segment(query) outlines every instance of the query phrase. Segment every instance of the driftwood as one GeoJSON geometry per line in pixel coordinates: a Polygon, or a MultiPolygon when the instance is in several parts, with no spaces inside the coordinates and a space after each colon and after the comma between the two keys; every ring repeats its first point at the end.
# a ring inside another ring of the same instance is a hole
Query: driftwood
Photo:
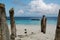
{"type": "Polygon", "coordinates": [[[10,19],[11,29],[11,39],[14,40],[15,40],[16,34],[16,27],[14,17],[14,9],[12,7],[9,11],[10,15],[10,19]]]}
{"type": "Polygon", "coordinates": [[[41,32],[46,33],[46,18],[44,14],[41,20],[41,32]]]}
{"type": "Polygon", "coordinates": [[[8,26],[6,21],[6,17],[5,6],[4,4],[0,3],[0,40],[10,40],[10,36],[8,26]]]}
{"type": "Polygon", "coordinates": [[[55,40],[60,40],[60,9],[59,11],[57,23],[57,27],[56,31],[55,40]]]}

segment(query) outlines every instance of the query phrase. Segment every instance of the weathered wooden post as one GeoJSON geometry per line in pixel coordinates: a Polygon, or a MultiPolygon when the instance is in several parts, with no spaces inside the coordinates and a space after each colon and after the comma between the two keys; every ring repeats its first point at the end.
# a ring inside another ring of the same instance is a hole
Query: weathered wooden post
{"type": "Polygon", "coordinates": [[[10,36],[8,26],[6,21],[6,17],[5,6],[4,4],[0,3],[0,40],[10,40],[10,36]]]}
{"type": "Polygon", "coordinates": [[[60,40],[60,9],[59,11],[57,23],[57,26],[56,31],[55,40],[60,40]]]}
{"type": "Polygon", "coordinates": [[[41,20],[41,32],[46,33],[46,20],[47,20],[45,16],[44,14],[41,20]]]}
{"type": "Polygon", "coordinates": [[[10,19],[11,29],[11,39],[14,40],[15,40],[16,34],[16,27],[14,17],[14,9],[12,7],[9,11],[10,15],[10,19]]]}

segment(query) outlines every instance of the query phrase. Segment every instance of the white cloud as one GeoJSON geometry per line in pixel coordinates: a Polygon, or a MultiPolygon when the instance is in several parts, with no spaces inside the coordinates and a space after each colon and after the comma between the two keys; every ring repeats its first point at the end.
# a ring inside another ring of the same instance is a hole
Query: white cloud
{"type": "Polygon", "coordinates": [[[23,10],[19,10],[18,13],[23,14],[25,12],[23,10]]]}
{"type": "Polygon", "coordinates": [[[44,14],[57,14],[59,9],[60,9],[60,5],[52,3],[48,4],[45,3],[44,0],[34,0],[30,2],[29,5],[29,6],[32,8],[28,10],[31,12],[38,12],[44,14]]]}
{"type": "Polygon", "coordinates": [[[25,8],[23,6],[23,9],[18,10],[18,14],[20,17],[20,15],[24,16],[28,15],[29,16],[40,16],[44,15],[51,16],[57,16],[56,13],[57,15],[60,8],[60,5],[53,3],[48,3],[48,4],[43,1],[45,0],[33,0],[29,3],[28,4],[25,8]],[[20,13],[20,14],[19,15],[19,13],[20,13]]]}

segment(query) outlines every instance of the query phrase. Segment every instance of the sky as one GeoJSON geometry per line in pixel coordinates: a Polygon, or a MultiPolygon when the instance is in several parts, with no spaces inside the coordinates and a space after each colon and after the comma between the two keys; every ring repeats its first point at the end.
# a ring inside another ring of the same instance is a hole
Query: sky
{"type": "Polygon", "coordinates": [[[12,8],[14,8],[14,14],[15,12],[14,16],[17,17],[43,17],[41,16],[46,15],[48,17],[57,17],[58,15],[58,14],[60,7],[60,0],[0,0],[0,3],[4,3],[5,4],[6,14],[9,18],[9,10],[12,8]]]}

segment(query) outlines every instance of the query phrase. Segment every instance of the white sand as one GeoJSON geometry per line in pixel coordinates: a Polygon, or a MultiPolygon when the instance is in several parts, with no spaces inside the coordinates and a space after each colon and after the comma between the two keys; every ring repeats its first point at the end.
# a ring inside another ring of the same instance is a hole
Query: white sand
{"type": "MultiPolygon", "coordinates": [[[[16,25],[17,30],[17,34],[16,40],[21,40],[19,39],[24,40],[54,40],[55,36],[56,25],[54,25],[50,24],[50,26],[48,23],[46,30],[46,34],[44,34],[41,32],[41,28],[39,24],[38,26],[36,25],[16,25]],[[27,29],[27,35],[28,36],[24,36],[26,35],[24,32],[25,32],[24,29],[27,29]],[[21,35],[23,36],[21,39],[20,36],[17,35],[21,35]],[[33,35],[32,33],[33,31],[33,35]]],[[[8,28],[10,29],[10,27],[8,28]]],[[[9,24],[9,26],[10,26],[10,25],[9,24]]],[[[11,32],[12,31],[10,31],[10,32],[11,32]]]]}

